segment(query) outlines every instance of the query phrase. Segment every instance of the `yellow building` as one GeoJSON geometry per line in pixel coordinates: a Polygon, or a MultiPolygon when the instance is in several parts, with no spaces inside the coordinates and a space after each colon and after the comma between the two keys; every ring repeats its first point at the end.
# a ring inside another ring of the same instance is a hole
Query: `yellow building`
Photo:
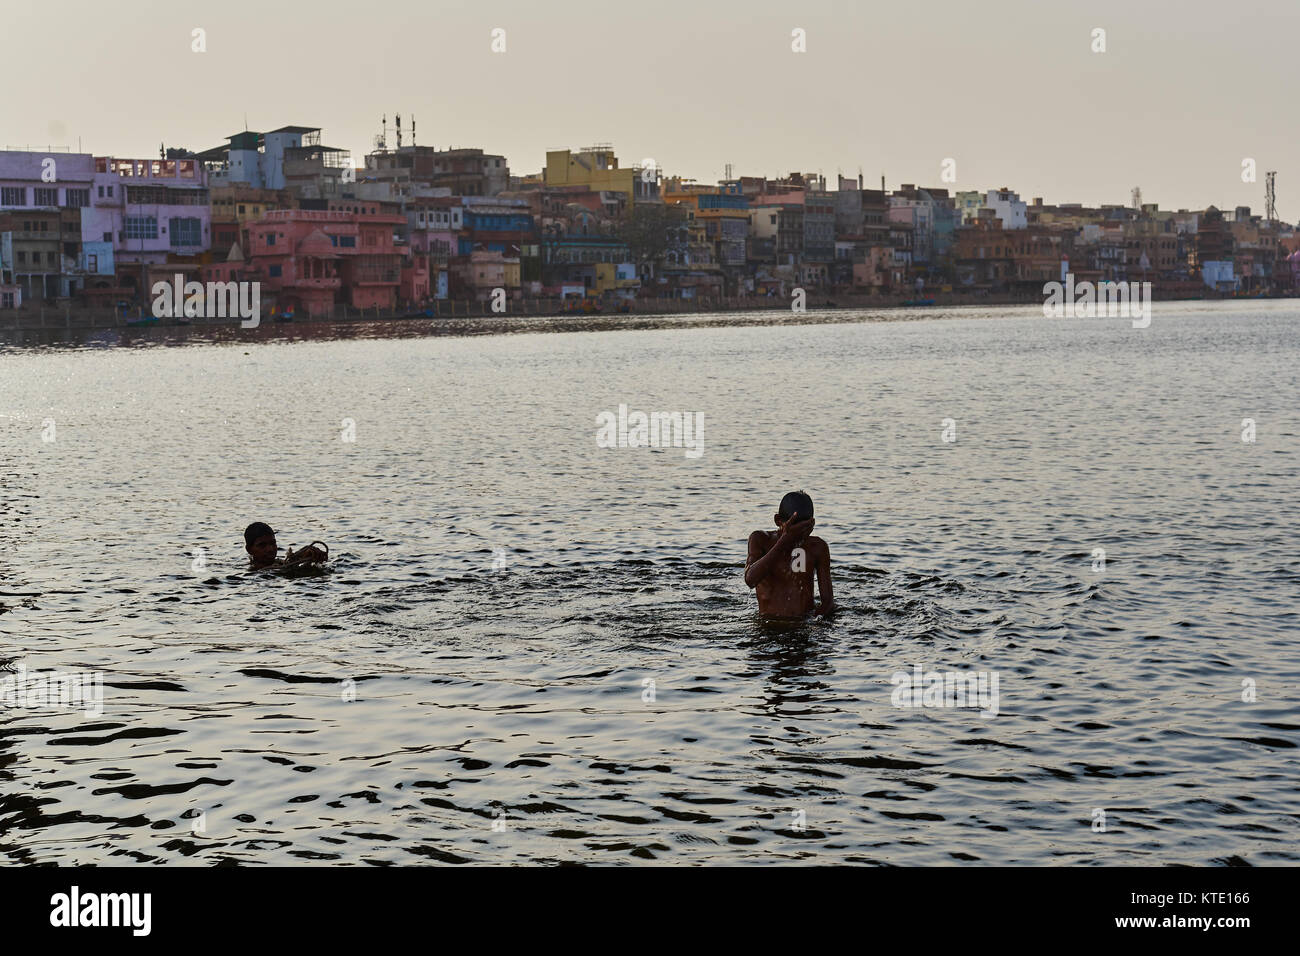
{"type": "Polygon", "coordinates": [[[641,167],[619,167],[617,157],[611,148],[603,146],[586,147],[577,153],[570,150],[548,151],[544,177],[546,186],[582,186],[595,191],[619,192],[626,195],[629,207],[635,200],[654,199],[657,183],[654,170],[649,178],[643,177],[641,167]]]}
{"type": "Polygon", "coordinates": [[[594,263],[594,274],[595,282],[594,291],[599,294],[607,292],[633,290],[638,289],[640,284],[635,274],[633,267],[629,264],[603,263],[594,263]]]}

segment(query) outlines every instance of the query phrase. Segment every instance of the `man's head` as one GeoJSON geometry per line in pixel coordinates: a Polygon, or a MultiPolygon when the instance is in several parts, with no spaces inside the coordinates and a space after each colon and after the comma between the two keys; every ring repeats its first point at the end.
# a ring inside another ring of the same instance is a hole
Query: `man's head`
{"type": "Polygon", "coordinates": [[[260,567],[272,564],[276,559],[278,550],[275,533],[270,526],[262,522],[254,522],[247,527],[244,533],[246,548],[254,566],[260,567]]]}
{"type": "Polygon", "coordinates": [[[813,503],[809,495],[802,491],[789,492],[782,498],[775,520],[778,525],[783,525],[792,517],[801,522],[812,518],[814,514],[813,503]]]}

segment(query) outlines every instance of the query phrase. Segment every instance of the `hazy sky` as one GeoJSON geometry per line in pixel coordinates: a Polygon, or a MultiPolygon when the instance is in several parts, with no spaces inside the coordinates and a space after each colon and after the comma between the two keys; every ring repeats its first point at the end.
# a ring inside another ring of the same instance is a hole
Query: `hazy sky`
{"type": "Polygon", "coordinates": [[[547,149],[611,143],[625,166],[653,157],[664,171],[713,182],[731,162],[736,175],[773,175],[794,170],[864,176],[868,185],[913,183],[962,189],[1006,186],[1051,202],[1128,203],[1133,185],[1163,208],[1246,205],[1263,212],[1264,170],[1278,170],[1279,214],[1294,222],[1300,215],[1299,67],[1300,3],[1295,0],[900,0],[893,2],[734,0],[543,0],[451,3],[434,0],[227,0],[220,4],[141,0],[120,4],[67,0],[57,4],[6,4],[0,74],[0,146],[68,145],[101,155],[155,156],[160,143],[204,150],[244,127],[262,131],[289,124],[323,127],[323,143],[350,149],[359,166],[384,114],[415,115],[421,145],[478,147],[508,156],[513,173],[538,172],[547,149]],[[956,159],[956,184],[940,182],[941,162],[956,159]],[[1242,159],[1257,160],[1258,182],[1242,182],[1242,159]],[[806,30],[807,53],[791,52],[793,29],[806,30]],[[492,29],[505,29],[506,53],[491,52],[492,29]],[[1106,29],[1106,53],[1092,53],[1092,30],[1106,29]],[[195,27],[206,30],[206,53],[190,50],[195,27]]]}

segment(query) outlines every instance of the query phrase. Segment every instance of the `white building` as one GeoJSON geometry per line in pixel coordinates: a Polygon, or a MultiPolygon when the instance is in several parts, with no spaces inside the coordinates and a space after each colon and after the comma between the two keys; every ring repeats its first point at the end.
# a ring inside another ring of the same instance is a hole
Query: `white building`
{"type": "Polygon", "coordinates": [[[1004,187],[998,190],[989,190],[986,195],[985,206],[993,210],[996,217],[1001,220],[1003,229],[1022,229],[1027,228],[1027,204],[1021,200],[1017,193],[1004,187]]]}

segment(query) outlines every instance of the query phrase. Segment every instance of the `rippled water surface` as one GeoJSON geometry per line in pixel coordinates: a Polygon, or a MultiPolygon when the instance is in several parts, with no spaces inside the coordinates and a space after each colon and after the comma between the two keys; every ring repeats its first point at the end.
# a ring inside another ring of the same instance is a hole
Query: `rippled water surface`
{"type": "Polygon", "coordinates": [[[1145,331],[1124,320],[1043,320],[1030,310],[872,315],[677,317],[575,333],[524,320],[489,335],[429,335],[427,323],[401,326],[402,338],[356,338],[351,331],[268,330],[172,345],[0,350],[0,655],[34,671],[102,671],[104,712],[0,707],[0,854],[7,863],[694,863],[1281,864],[1299,860],[1297,587],[1299,314],[1293,304],[1161,306],[1145,331]],[[745,541],[794,487],[813,494],[842,613],[828,622],[765,625],[742,578],[745,541]],[[703,412],[705,451],[597,448],[596,415],[624,403],[634,410],[703,412]],[[891,675],[917,666],[997,673],[999,709],[894,707],[891,675]],[[272,523],[282,544],[330,543],[333,574],[295,580],[246,574],[241,531],[253,519],[272,523]]]}

